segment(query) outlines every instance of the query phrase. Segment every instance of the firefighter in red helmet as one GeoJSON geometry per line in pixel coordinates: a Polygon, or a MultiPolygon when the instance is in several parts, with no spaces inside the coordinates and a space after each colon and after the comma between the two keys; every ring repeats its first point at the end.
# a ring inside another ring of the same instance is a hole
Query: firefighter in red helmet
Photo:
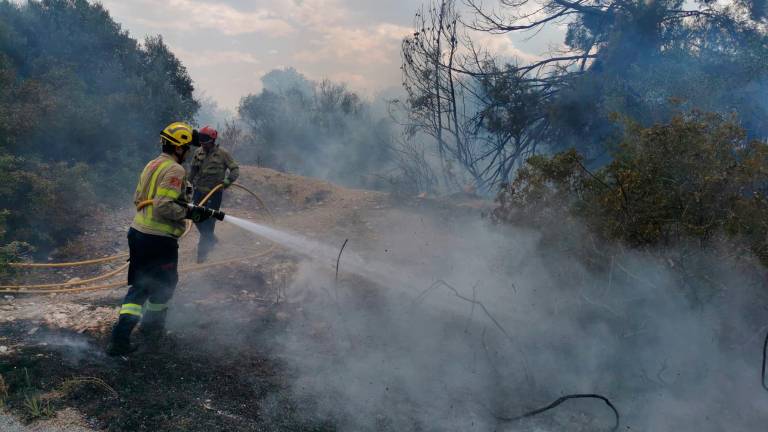
{"type": "MultiPolygon", "coordinates": [[[[229,153],[216,144],[218,133],[215,129],[209,126],[205,126],[199,130],[198,135],[201,147],[195,151],[191,164],[190,181],[194,188],[194,200],[196,204],[218,185],[223,184],[225,188],[235,182],[239,175],[239,169],[238,165],[229,153]]],[[[215,222],[212,218],[196,224],[200,237],[198,246],[197,263],[204,262],[216,241],[214,234],[215,222]]],[[[210,197],[206,204],[208,208],[218,210],[222,204],[223,191],[219,190],[210,197]]]]}

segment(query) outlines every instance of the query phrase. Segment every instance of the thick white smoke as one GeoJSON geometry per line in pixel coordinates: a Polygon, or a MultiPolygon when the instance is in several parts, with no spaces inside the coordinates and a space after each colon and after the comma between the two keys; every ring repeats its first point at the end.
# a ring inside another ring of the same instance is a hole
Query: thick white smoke
{"type": "Polygon", "coordinates": [[[563,395],[573,393],[599,393],[611,399],[621,412],[621,430],[668,430],[691,431],[760,430],[768,419],[759,378],[762,316],[765,305],[761,281],[726,259],[677,251],[676,259],[688,253],[686,260],[662,260],[654,255],[607,249],[604,266],[588,266],[565,250],[543,246],[535,232],[487,226],[481,221],[459,218],[449,221],[405,212],[373,222],[381,240],[367,243],[354,238],[341,260],[342,280],[335,286],[332,256],[304,262],[287,295],[304,298],[302,317],[292,321],[287,335],[279,337],[279,353],[294,370],[293,393],[312,410],[302,412],[310,418],[331,418],[343,430],[553,430],[610,430],[614,418],[606,405],[597,400],[570,401],[525,423],[499,424],[497,416],[513,416],[545,405],[563,395]],[[685,262],[690,268],[671,267],[671,262],[685,262]],[[352,257],[356,250],[365,264],[352,257]]]}

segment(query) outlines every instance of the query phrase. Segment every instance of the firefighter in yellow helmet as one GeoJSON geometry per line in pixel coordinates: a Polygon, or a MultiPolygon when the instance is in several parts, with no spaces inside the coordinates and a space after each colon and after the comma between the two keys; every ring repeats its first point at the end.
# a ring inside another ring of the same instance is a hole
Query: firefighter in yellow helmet
{"type": "Polygon", "coordinates": [[[188,204],[191,199],[187,191],[185,169],[181,166],[192,145],[197,145],[197,132],[186,123],[176,122],[167,126],[160,134],[162,153],[146,165],[141,174],[134,196],[134,204],[138,209],[128,233],[130,261],[128,276],[129,289],[121,307],[119,318],[113,329],[111,341],[107,351],[108,355],[126,355],[136,350],[130,343],[130,335],[135,326],[141,322],[140,330],[147,342],[155,342],[163,335],[168,302],[173,295],[178,279],[178,239],[185,230],[185,218],[197,221],[205,220],[213,214],[209,209],[188,204]]]}

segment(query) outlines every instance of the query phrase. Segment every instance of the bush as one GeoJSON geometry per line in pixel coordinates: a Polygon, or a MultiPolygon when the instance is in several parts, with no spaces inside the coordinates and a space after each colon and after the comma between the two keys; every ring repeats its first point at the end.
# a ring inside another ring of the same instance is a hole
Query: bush
{"type": "Polygon", "coordinates": [[[727,240],[756,254],[764,264],[768,264],[768,203],[765,179],[768,172],[768,146],[762,142],[746,140],[744,131],[733,118],[694,111],[686,115],[678,114],[667,124],[643,127],[626,120],[624,136],[616,147],[613,161],[593,173],[584,166],[583,157],[573,150],[559,153],[551,157],[537,156],[530,158],[511,184],[505,185],[497,197],[498,206],[493,213],[495,220],[544,228],[564,227],[577,220],[583,222],[594,235],[607,240],[617,240],[632,247],[671,246],[693,241],[702,247],[710,245],[716,240],[727,240]]]}
{"type": "Polygon", "coordinates": [[[0,215],[0,262],[11,260],[29,243],[42,253],[63,244],[82,231],[97,204],[127,203],[135,185],[136,174],[147,160],[158,153],[158,132],[171,121],[191,120],[199,106],[193,95],[194,86],[185,68],[159,36],[146,38],[142,44],[130,37],[99,3],[82,0],[35,0],[24,2],[0,1],[0,215]]]}
{"type": "Polygon", "coordinates": [[[65,242],[82,231],[88,223],[97,204],[96,197],[87,179],[88,168],[83,164],[74,164],[58,163],[50,164],[8,155],[0,156],[0,202],[9,203],[8,208],[4,209],[0,223],[0,244],[5,244],[7,240],[12,242],[3,248],[6,260],[15,255],[27,244],[32,244],[41,252],[46,252],[52,248],[65,242]]]}

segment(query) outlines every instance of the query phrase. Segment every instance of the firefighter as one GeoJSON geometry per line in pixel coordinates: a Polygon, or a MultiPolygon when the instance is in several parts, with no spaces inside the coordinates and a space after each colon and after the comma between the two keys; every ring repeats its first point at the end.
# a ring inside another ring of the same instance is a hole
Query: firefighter
{"type": "MultiPolygon", "coordinates": [[[[195,151],[191,164],[190,180],[194,188],[194,203],[199,203],[216,185],[223,184],[225,189],[236,181],[239,175],[239,169],[238,165],[227,151],[219,147],[216,143],[218,132],[208,125],[199,130],[199,138],[201,147],[195,151]]],[[[214,234],[215,224],[215,219],[208,219],[196,224],[200,235],[197,256],[198,263],[204,262],[216,242],[214,234]]],[[[213,194],[205,204],[209,208],[218,210],[222,204],[223,192],[221,189],[213,194]]]]}
{"type": "Polygon", "coordinates": [[[119,318],[113,329],[111,341],[106,353],[113,356],[130,354],[137,348],[130,343],[130,335],[135,326],[141,321],[140,331],[148,343],[157,342],[164,333],[167,304],[173,295],[178,279],[178,239],[185,230],[185,218],[198,222],[211,216],[209,209],[188,204],[191,197],[186,185],[186,174],[182,164],[191,146],[197,144],[197,133],[186,123],[176,122],[167,126],[160,134],[162,153],[155,159],[149,162],[141,173],[134,197],[137,212],[128,233],[129,253],[130,259],[128,275],[129,289],[120,310],[119,318]]]}

